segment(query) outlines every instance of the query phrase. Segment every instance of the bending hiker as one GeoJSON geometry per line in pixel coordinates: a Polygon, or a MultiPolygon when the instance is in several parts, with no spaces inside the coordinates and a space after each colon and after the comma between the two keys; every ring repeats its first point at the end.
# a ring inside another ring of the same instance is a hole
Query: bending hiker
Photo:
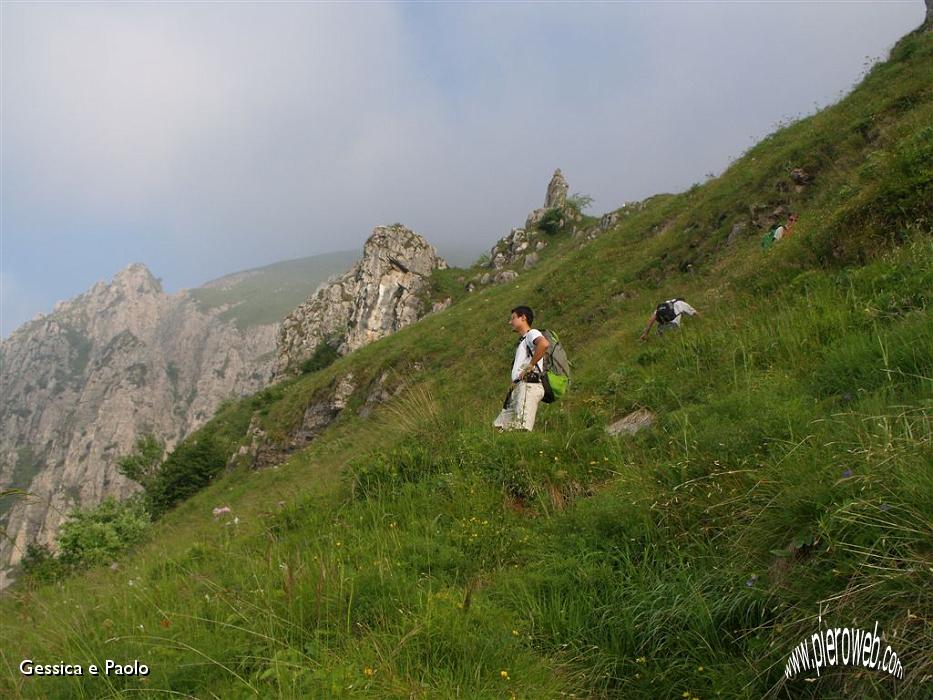
{"type": "Polygon", "coordinates": [[[545,391],[542,379],[544,371],[542,361],[550,345],[548,339],[539,331],[531,327],[534,317],[533,311],[528,306],[519,306],[512,309],[509,322],[514,332],[521,336],[516,348],[511,373],[510,390],[503,407],[493,424],[499,431],[522,429],[529,431],[533,429],[538,405],[544,397],[545,391]]]}
{"type": "Polygon", "coordinates": [[[699,314],[696,310],[681,298],[675,298],[663,302],[656,307],[649,320],[648,324],[640,338],[643,341],[647,340],[651,328],[657,321],[658,325],[658,333],[662,334],[667,331],[672,330],[679,329],[682,313],[693,316],[699,314]]]}
{"type": "Polygon", "coordinates": [[[790,237],[797,220],[797,214],[791,214],[786,224],[778,225],[773,231],[772,237],[774,242],[790,237]]]}
{"type": "Polygon", "coordinates": [[[766,249],[770,247],[773,243],[777,242],[785,238],[790,238],[798,217],[796,213],[790,215],[786,224],[780,224],[772,228],[765,236],[762,241],[762,247],[766,249]]]}

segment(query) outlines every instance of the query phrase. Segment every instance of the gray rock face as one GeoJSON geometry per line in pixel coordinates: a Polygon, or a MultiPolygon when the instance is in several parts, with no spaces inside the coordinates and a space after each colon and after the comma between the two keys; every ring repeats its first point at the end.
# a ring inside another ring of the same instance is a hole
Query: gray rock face
{"type": "Polygon", "coordinates": [[[508,236],[500,239],[490,252],[490,267],[496,270],[501,270],[514,264],[526,254],[526,252],[536,248],[537,239],[540,233],[521,228],[513,228],[508,236]]]}
{"type": "Polygon", "coordinates": [[[497,273],[496,274],[493,281],[498,284],[512,281],[518,277],[518,273],[512,270],[504,270],[497,273]]]}
{"type": "Polygon", "coordinates": [[[335,387],[333,396],[329,400],[313,403],[306,408],[301,425],[293,437],[299,442],[309,442],[319,435],[346,407],[349,398],[357,388],[352,373],[340,378],[335,387]]]}
{"type": "Polygon", "coordinates": [[[565,218],[568,218],[574,214],[567,205],[567,194],[569,190],[569,186],[558,167],[555,171],[548,185],[545,199],[543,207],[534,210],[528,215],[525,225],[525,229],[530,231],[536,229],[538,224],[542,219],[549,209],[557,208],[565,210],[565,218]]]}
{"type": "Polygon", "coordinates": [[[620,218],[620,213],[616,211],[604,214],[600,219],[599,228],[600,231],[606,231],[615,226],[618,222],[620,218]]]}
{"type": "Polygon", "coordinates": [[[108,496],[125,498],[139,487],[116,472],[116,460],[129,453],[140,434],[151,431],[171,448],[186,435],[205,423],[224,399],[255,392],[269,382],[277,327],[271,324],[242,330],[218,317],[222,309],[204,311],[186,291],[169,296],[144,265],[134,264],[117,274],[109,284],[98,282],[87,293],[56,305],[52,313],[32,319],[0,344],[0,380],[4,389],[0,410],[0,488],[23,488],[34,494],[28,499],[0,501],[0,524],[10,537],[0,539],[0,588],[10,581],[8,567],[19,562],[29,543],[52,544],[60,523],[74,506],[93,506],[108,496]]]}
{"type": "Polygon", "coordinates": [[[447,264],[423,238],[403,225],[376,227],[364,246],[363,257],[344,275],[329,280],[284,320],[278,338],[275,365],[276,376],[282,376],[297,369],[301,362],[310,357],[321,343],[330,343],[343,355],[392,333],[418,320],[425,313],[418,293],[427,283],[427,279],[434,269],[447,269],[447,264]]]}
{"type": "Polygon", "coordinates": [[[544,206],[546,208],[563,207],[566,203],[566,199],[569,187],[559,168],[556,169],[548,186],[544,206]]]}
{"type": "Polygon", "coordinates": [[[650,428],[656,422],[657,416],[651,411],[645,408],[641,408],[629,414],[620,420],[612,424],[606,428],[607,433],[614,436],[622,434],[633,435],[642,430],[650,428]]]}
{"type": "Polygon", "coordinates": [[[726,241],[726,245],[733,245],[742,235],[745,229],[745,225],[741,222],[734,222],[726,241]]]}
{"type": "Polygon", "coordinates": [[[289,455],[305,447],[324,432],[330,424],[334,422],[347,407],[349,399],[357,388],[357,382],[351,372],[336,379],[325,393],[306,407],[301,424],[282,441],[269,441],[262,432],[247,435],[251,442],[244,452],[249,466],[257,468],[275,467],[287,459],[289,455]]]}

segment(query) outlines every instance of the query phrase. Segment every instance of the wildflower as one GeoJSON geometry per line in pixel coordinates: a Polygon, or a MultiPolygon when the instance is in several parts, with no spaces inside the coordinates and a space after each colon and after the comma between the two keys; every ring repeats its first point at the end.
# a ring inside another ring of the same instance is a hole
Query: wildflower
{"type": "Polygon", "coordinates": [[[519,634],[518,630],[514,629],[512,631],[513,636],[519,636],[519,634]]]}
{"type": "Polygon", "coordinates": [[[172,623],[169,619],[165,618],[163,618],[160,622],[161,627],[166,629],[170,627],[172,623]]]}
{"type": "Polygon", "coordinates": [[[646,658],[645,656],[641,656],[641,657],[636,658],[636,663],[645,664],[646,662],[646,658]]]}
{"type": "Polygon", "coordinates": [[[703,672],[704,671],[704,667],[703,666],[699,666],[698,669],[699,672],[703,672]]]}
{"type": "Polygon", "coordinates": [[[227,513],[230,513],[231,511],[230,507],[225,505],[221,507],[215,507],[212,511],[212,513],[215,518],[227,513]]]}
{"type": "Polygon", "coordinates": [[[374,670],[370,667],[366,667],[364,670],[364,674],[369,677],[372,677],[374,674],[374,670]]]}
{"type": "Polygon", "coordinates": [[[753,573],[749,579],[747,580],[745,585],[748,587],[752,587],[754,585],[758,578],[757,574],[753,573]]]}
{"type": "Polygon", "coordinates": [[[500,677],[506,680],[510,680],[509,674],[507,670],[501,670],[500,673],[500,677]]]}
{"type": "Polygon", "coordinates": [[[851,469],[846,469],[842,474],[842,478],[847,478],[852,477],[853,473],[851,469]]]}
{"type": "Polygon", "coordinates": [[[682,697],[685,698],[689,698],[690,696],[690,695],[689,691],[685,691],[682,693],[682,697]]]}

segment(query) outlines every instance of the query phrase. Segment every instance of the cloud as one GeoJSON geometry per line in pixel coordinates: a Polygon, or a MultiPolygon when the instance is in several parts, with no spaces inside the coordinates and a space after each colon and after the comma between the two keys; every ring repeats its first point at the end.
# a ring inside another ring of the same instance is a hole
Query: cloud
{"type": "Polygon", "coordinates": [[[2,138],[4,266],[22,280],[42,310],[135,260],[145,261],[171,290],[261,263],[331,250],[359,248],[374,225],[402,220],[442,248],[486,248],[541,202],[552,169],[562,167],[573,189],[593,195],[600,211],[661,191],[679,190],[726,164],[781,119],[832,101],[857,78],[866,55],[878,56],[923,18],[922,3],[884,3],[350,4],[300,3],[5,3],[3,9],[2,138]]]}

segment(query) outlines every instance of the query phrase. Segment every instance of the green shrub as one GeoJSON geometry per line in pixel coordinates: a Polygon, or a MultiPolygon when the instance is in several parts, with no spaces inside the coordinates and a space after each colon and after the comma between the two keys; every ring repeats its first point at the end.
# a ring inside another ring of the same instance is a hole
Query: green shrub
{"type": "Polygon", "coordinates": [[[563,222],[563,212],[561,208],[555,207],[547,210],[537,225],[539,230],[549,235],[556,235],[559,231],[563,222]]]}
{"type": "Polygon", "coordinates": [[[59,549],[59,558],[62,564],[73,569],[77,569],[109,563],[121,552],[140,540],[149,524],[149,517],[142,498],[134,497],[122,502],[109,497],[98,505],[85,509],[78,509],[69,514],[68,519],[61,527],[57,537],[59,549]]]}
{"type": "Polygon", "coordinates": [[[53,583],[85,568],[108,564],[127,549],[141,540],[149,526],[150,520],[142,497],[134,496],[122,502],[109,497],[96,506],[72,511],[59,530],[56,541],[59,552],[57,557],[47,545],[29,544],[22,562],[23,574],[28,580],[38,583],[53,583]]]}
{"type": "Polygon", "coordinates": [[[178,445],[163,463],[147,497],[151,511],[155,514],[160,514],[192,495],[208,484],[214,476],[222,470],[226,463],[226,457],[213,434],[209,432],[202,431],[178,445]]]}
{"type": "Polygon", "coordinates": [[[310,358],[307,359],[301,364],[300,369],[301,374],[308,374],[326,368],[339,358],[339,354],[334,346],[326,341],[319,344],[315,349],[310,358]]]}
{"type": "Polygon", "coordinates": [[[25,554],[21,562],[23,574],[27,579],[39,583],[53,583],[65,577],[70,572],[70,568],[65,565],[55,556],[47,545],[32,543],[27,546],[25,554]]]}

